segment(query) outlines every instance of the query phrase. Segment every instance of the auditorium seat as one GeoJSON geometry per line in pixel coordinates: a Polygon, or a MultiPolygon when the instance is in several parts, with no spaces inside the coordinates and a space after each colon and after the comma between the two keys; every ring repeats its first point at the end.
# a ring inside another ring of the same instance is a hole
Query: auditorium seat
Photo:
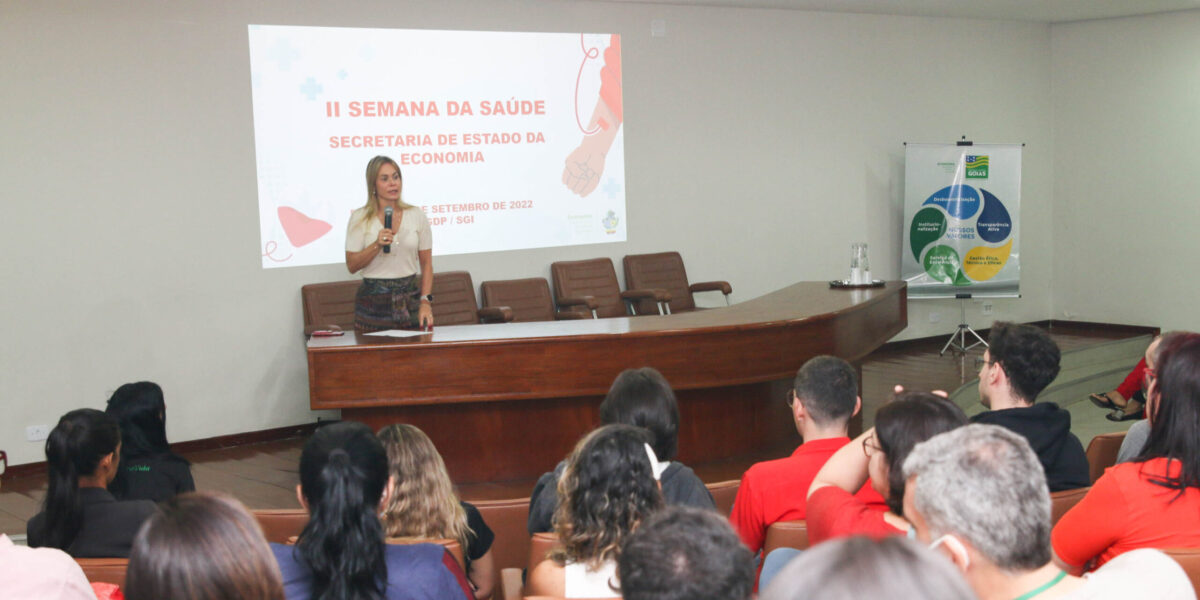
{"type": "Polygon", "coordinates": [[[1080,501],[1087,493],[1091,487],[1085,487],[1069,490],[1064,490],[1050,493],[1051,498],[1052,508],[1051,515],[1052,525],[1056,524],[1062,516],[1080,501]]]}
{"type": "MultiPolygon", "coordinates": [[[[508,307],[512,312],[514,322],[548,321],[557,320],[590,318],[586,313],[567,311],[557,311],[546,279],[539,277],[522,279],[485,281],[481,283],[482,302],[484,307],[508,307]]],[[[594,299],[588,306],[589,310],[597,307],[594,299]]]]}
{"type": "MultiPolygon", "coordinates": [[[[663,252],[651,254],[629,255],[624,257],[623,262],[626,286],[632,289],[661,289],[670,294],[669,313],[676,313],[696,310],[693,294],[697,292],[712,291],[721,291],[728,306],[731,290],[730,283],[723,281],[714,281],[689,284],[681,255],[677,252],[663,252]]],[[[636,314],[656,314],[657,308],[653,302],[642,300],[635,305],[636,314]]]]}
{"type": "Polygon", "coordinates": [[[494,533],[494,540],[491,549],[494,563],[498,572],[506,568],[523,569],[526,565],[529,557],[530,539],[527,528],[530,498],[472,501],[483,520],[494,533]]]}
{"type": "Polygon", "coordinates": [[[1094,437],[1089,444],[1086,452],[1091,480],[1093,484],[1104,472],[1108,468],[1114,465],[1121,445],[1126,435],[1125,431],[1101,434],[1094,437]]]}
{"type": "Polygon", "coordinates": [[[354,314],[355,296],[361,280],[344,281],[310,284],[304,285],[301,289],[304,324],[304,332],[306,336],[317,330],[335,328],[351,331],[354,327],[354,314]]]}
{"type": "Polygon", "coordinates": [[[295,509],[257,509],[250,511],[263,530],[264,536],[269,542],[285,544],[300,534],[309,519],[309,515],[307,511],[301,508],[295,509]]]}
{"type": "Polygon", "coordinates": [[[774,550],[780,548],[792,548],[801,550],[808,549],[809,543],[806,521],[802,520],[793,520],[791,521],[780,521],[772,524],[768,527],[764,541],[763,553],[764,557],[774,550]]]}
{"type": "Polygon", "coordinates": [[[1170,548],[1162,550],[1168,555],[1176,561],[1183,568],[1189,579],[1194,589],[1200,591],[1200,548],[1170,548]]]}
{"type": "Polygon", "coordinates": [[[731,514],[734,501],[741,481],[737,479],[705,484],[713,498],[718,512],[723,516],[727,517],[731,514]]]}
{"type": "Polygon", "coordinates": [[[506,322],[512,319],[512,311],[504,307],[496,307],[480,309],[477,304],[475,291],[470,273],[466,271],[449,271],[434,274],[432,294],[434,298],[432,307],[435,325],[447,325],[478,324],[482,322],[506,322]]]}
{"type": "Polygon", "coordinates": [[[129,559],[125,558],[75,558],[90,583],[110,583],[120,587],[124,587],[126,572],[128,567],[129,559]]]}
{"type": "MultiPolygon", "coordinates": [[[[532,535],[529,539],[529,552],[526,563],[527,572],[531,572],[540,563],[547,558],[548,555],[558,543],[558,538],[556,534],[551,532],[540,532],[532,535]]],[[[502,586],[506,595],[515,592],[512,588],[514,583],[511,577],[502,586]]],[[[524,591],[522,583],[522,595],[524,591]]],[[[517,577],[521,574],[517,572],[517,577]]],[[[508,571],[511,574],[513,570],[508,571]]]]}
{"type": "Polygon", "coordinates": [[[663,305],[671,299],[669,294],[663,290],[648,290],[630,289],[621,293],[611,258],[599,258],[579,261],[563,261],[552,263],[551,270],[557,306],[587,315],[588,297],[593,298],[597,306],[591,310],[592,317],[605,318],[627,316],[633,314],[631,303],[642,300],[648,300],[663,305]]]}

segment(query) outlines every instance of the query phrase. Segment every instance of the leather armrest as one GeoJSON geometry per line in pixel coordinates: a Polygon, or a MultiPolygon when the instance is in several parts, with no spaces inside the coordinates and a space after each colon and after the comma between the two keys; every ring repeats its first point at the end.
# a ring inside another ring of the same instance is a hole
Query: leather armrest
{"type": "Polygon", "coordinates": [[[662,289],[634,289],[621,292],[621,297],[626,300],[654,300],[660,302],[668,302],[672,299],[670,293],[662,289]]]}
{"type": "Polygon", "coordinates": [[[579,312],[563,311],[557,311],[555,314],[555,320],[568,320],[591,319],[591,315],[579,312]]]}
{"type": "Polygon", "coordinates": [[[478,309],[478,314],[481,319],[488,322],[510,322],[513,318],[513,313],[511,308],[506,306],[498,307],[486,307],[478,309]]]}
{"type": "Polygon", "coordinates": [[[713,281],[709,282],[700,282],[689,285],[689,291],[693,292],[710,291],[720,291],[725,295],[729,295],[732,290],[731,286],[728,282],[722,281],[713,281]]]}
{"type": "Polygon", "coordinates": [[[558,299],[557,304],[562,307],[577,306],[585,306],[590,310],[595,310],[598,306],[598,302],[594,296],[586,295],[588,296],[576,297],[563,297],[558,299]]]}

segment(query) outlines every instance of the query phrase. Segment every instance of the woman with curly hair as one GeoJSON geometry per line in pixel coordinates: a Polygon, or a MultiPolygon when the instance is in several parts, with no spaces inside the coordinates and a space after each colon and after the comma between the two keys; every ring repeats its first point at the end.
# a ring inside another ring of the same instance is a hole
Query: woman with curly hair
{"type": "Polygon", "coordinates": [[[655,467],[658,463],[649,445],[651,437],[646,430],[628,425],[607,425],[593,431],[579,442],[569,458],[558,487],[560,502],[553,521],[560,545],[530,573],[527,585],[528,595],[543,595],[570,598],[595,598],[619,595],[615,572],[621,544],[641,521],[663,505],[655,467]]]}
{"type": "Polygon", "coordinates": [[[453,486],[443,460],[428,436],[416,426],[405,424],[394,424],[379,431],[377,435],[387,451],[390,474],[395,483],[394,491],[383,507],[381,516],[387,536],[391,538],[436,539],[446,538],[458,540],[464,550],[467,574],[477,600],[491,597],[495,582],[495,571],[491,549],[494,535],[474,505],[460,501],[453,491],[453,486]]]}

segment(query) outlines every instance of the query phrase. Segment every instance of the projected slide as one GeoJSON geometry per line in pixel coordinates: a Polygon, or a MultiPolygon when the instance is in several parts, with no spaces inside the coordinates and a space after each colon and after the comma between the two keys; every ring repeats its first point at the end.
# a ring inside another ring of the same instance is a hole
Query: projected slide
{"type": "Polygon", "coordinates": [[[381,153],[395,159],[402,168],[404,202],[423,208],[433,228],[433,254],[440,255],[626,241],[620,38],[610,34],[559,34],[367,29],[250,25],[249,42],[263,268],[344,262],[345,231],[350,212],[366,203],[365,167],[370,158],[381,153]]]}

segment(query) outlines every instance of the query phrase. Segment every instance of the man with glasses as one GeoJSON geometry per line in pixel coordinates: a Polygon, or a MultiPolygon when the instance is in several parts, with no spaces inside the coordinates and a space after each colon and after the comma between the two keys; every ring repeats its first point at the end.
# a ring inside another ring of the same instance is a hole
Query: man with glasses
{"type": "Polygon", "coordinates": [[[914,528],[917,538],[942,553],[957,566],[981,600],[1003,600],[1040,598],[1097,599],[1154,598],[1160,600],[1196,598],[1186,574],[1178,564],[1159,550],[1141,549],[1123,554],[1083,578],[1070,576],[1054,564],[1050,542],[1051,504],[1046,479],[1037,457],[1024,437],[993,425],[969,425],[934,437],[916,446],[905,462],[904,513],[914,528]]]}
{"type": "MultiPolygon", "coordinates": [[[[858,394],[858,377],[853,367],[842,359],[830,356],[818,356],[806,362],[799,370],[787,398],[788,414],[803,442],[789,457],[757,463],[748,469],[741,480],[730,519],[745,545],[755,554],[762,549],[767,528],[774,522],[804,519],[807,493],[813,478],[833,453],[849,442],[848,431],[849,420],[861,409],[861,400],[858,394]]],[[[884,510],[883,500],[868,484],[859,492],[860,497],[884,510]]]]}
{"type": "Polygon", "coordinates": [[[996,322],[992,326],[989,337],[989,348],[985,351],[979,375],[980,402],[991,410],[972,417],[972,423],[999,425],[1024,436],[1037,455],[1044,469],[1050,490],[1056,491],[1086,487],[1091,484],[1089,468],[1085,452],[1078,438],[1070,432],[1072,415],[1052,402],[1035,403],[1037,396],[1058,376],[1061,355],[1058,347],[1045,331],[1030,325],[996,322]]]}

